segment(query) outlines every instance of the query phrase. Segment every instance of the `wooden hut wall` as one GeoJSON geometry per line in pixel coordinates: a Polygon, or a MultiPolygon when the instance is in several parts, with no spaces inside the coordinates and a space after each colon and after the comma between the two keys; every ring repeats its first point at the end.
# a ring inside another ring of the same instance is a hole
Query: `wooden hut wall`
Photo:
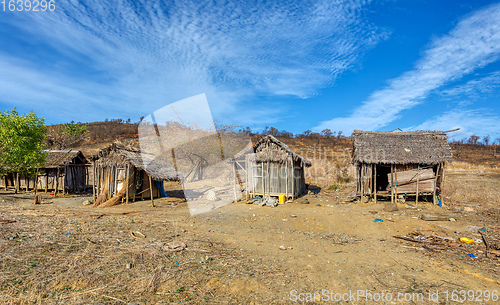
{"type": "MultiPolygon", "coordinates": [[[[398,194],[417,194],[417,179],[418,181],[418,190],[419,194],[432,194],[437,187],[441,187],[443,183],[444,173],[444,163],[435,165],[399,164],[394,166],[395,171],[394,180],[394,185],[397,185],[398,194]]],[[[372,164],[356,164],[356,192],[360,195],[372,195],[375,191],[374,187],[376,187],[377,191],[390,192],[391,188],[390,184],[391,178],[391,174],[390,169],[387,169],[388,165],[372,164]],[[374,180],[375,171],[375,166],[377,178],[374,180]],[[389,182],[387,183],[380,183],[382,181],[389,182]]]]}
{"type": "Polygon", "coordinates": [[[277,196],[284,193],[287,197],[293,197],[301,195],[305,190],[305,175],[304,170],[299,161],[293,161],[290,159],[283,163],[273,162],[254,162],[247,160],[248,167],[247,188],[247,193],[254,195],[264,195],[277,196]]]}
{"type": "MultiPolygon", "coordinates": [[[[153,179],[151,187],[149,176],[144,170],[136,169],[132,164],[128,164],[129,171],[128,194],[130,201],[146,199],[146,200],[151,198],[151,192],[153,193],[153,197],[157,198],[161,196],[159,188],[158,190],[153,179]]],[[[123,188],[127,175],[127,165],[118,167],[114,166],[96,166],[95,173],[96,178],[95,180],[96,196],[101,193],[105,183],[109,183],[108,197],[111,197],[119,192],[123,188]]]]}

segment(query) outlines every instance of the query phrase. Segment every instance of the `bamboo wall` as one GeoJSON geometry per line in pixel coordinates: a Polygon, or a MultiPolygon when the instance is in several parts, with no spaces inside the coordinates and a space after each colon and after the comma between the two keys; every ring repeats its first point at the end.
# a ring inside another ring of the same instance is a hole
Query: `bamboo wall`
{"type": "MultiPolygon", "coordinates": [[[[58,168],[52,168],[40,169],[38,175],[37,179],[35,174],[31,175],[19,174],[19,190],[33,190],[35,187],[35,179],[37,180],[36,185],[38,190],[51,191],[74,192],[84,192],[89,183],[88,170],[88,166],[84,165],[70,165],[58,168]]],[[[0,188],[11,189],[15,189],[17,173],[12,173],[0,178],[0,188]]]]}
{"type": "Polygon", "coordinates": [[[304,170],[300,163],[292,161],[290,157],[285,163],[269,162],[256,162],[252,161],[247,158],[247,175],[246,179],[247,183],[246,192],[252,196],[259,195],[278,196],[283,193],[288,198],[295,198],[303,194],[305,190],[305,181],[304,170]]]}
{"type": "Polygon", "coordinates": [[[107,197],[108,199],[115,195],[126,186],[124,184],[127,180],[127,170],[128,172],[128,189],[123,199],[126,201],[130,200],[132,201],[150,199],[152,194],[154,199],[161,196],[160,190],[156,187],[155,183],[144,170],[139,169],[130,164],[124,166],[95,166],[93,169],[94,183],[94,197],[100,195],[105,190],[107,190],[107,197]]]}

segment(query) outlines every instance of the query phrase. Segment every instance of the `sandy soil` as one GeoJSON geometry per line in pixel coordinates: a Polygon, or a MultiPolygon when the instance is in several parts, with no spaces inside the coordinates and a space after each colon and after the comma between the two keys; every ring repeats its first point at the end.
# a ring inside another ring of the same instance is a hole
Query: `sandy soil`
{"type": "MultiPolygon", "coordinates": [[[[421,204],[415,209],[410,202],[399,205],[399,212],[385,212],[382,204],[341,203],[333,198],[337,193],[322,192],[318,195],[308,195],[293,202],[275,208],[250,205],[243,202],[234,203],[207,213],[191,217],[186,203],[176,198],[155,199],[155,209],[147,201],[101,209],[91,208],[81,205],[89,197],[44,198],[41,205],[32,205],[32,195],[0,194],[0,220],[15,220],[0,225],[0,302],[18,304],[127,304],[131,302],[142,304],[168,304],[172,303],[203,304],[225,303],[236,304],[287,304],[299,299],[314,304],[313,293],[356,293],[360,290],[374,294],[390,293],[394,299],[377,302],[388,304],[398,303],[429,304],[429,297],[439,290],[438,304],[452,304],[453,290],[458,298],[460,290],[500,292],[500,266],[498,256],[485,257],[485,246],[481,242],[455,247],[430,247],[394,238],[414,231],[456,239],[466,237],[481,240],[478,230],[486,226],[488,234],[498,234],[498,214],[476,207],[470,212],[461,211],[457,206],[436,207],[429,204],[421,204]],[[420,219],[421,213],[451,215],[456,221],[424,221],[420,219]],[[164,244],[174,240],[185,242],[188,248],[179,252],[165,251],[164,244]],[[421,294],[425,300],[397,301],[398,292],[408,298],[421,294]],[[131,236],[130,231],[143,233],[145,238],[131,236]],[[306,197],[310,204],[301,204],[306,197]],[[477,258],[468,257],[468,253],[475,254],[477,258]]],[[[351,304],[373,304],[364,296],[349,300],[351,304]]],[[[321,301],[319,294],[315,301],[321,301]]]]}

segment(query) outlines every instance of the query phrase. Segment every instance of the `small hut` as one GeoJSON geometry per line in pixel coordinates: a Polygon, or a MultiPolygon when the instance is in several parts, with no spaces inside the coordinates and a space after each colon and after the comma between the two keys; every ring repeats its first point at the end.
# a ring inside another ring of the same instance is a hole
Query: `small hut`
{"type": "Polygon", "coordinates": [[[151,199],[153,205],[154,203],[153,198],[166,197],[163,181],[172,180],[180,180],[173,166],[156,159],[151,160],[147,165],[147,171],[142,159],[141,152],[137,149],[113,144],[108,147],[103,149],[90,158],[93,162],[94,190],[94,201],[96,206],[110,206],[124,200],[128,203],[130,199],[134,201],[138,199],[151,199]]]}
{"type": "Polygon", "coordinates": [[[452,159],[452,151],[447,139],[446,133],[441,131],[413,131],[379,132],[355,130],[352,135],[353,145],[353,162],[356,167],[356,191],[358,196],[365,198],[373,198],[377,202],[377,196],[383,196],[390,197],[392,202],[403,194],[405,198],[409,195],[415,196],[417,204],[420,195],[433,196],[433,202],[437,204],[439,193],[444,185],[445,164],[452,159]]]}
{"type": "Polygon", "coordinates": [[[45,150],[48,152],[44,166],[38,169],[38,178],[20,173],[12,173],[5,176],[0,183],[0,187],[23,189],[27,191],[35,188],[35,180],[37,180],[36,186],[39,190],[59,192],[57,191],[68,192],[84,192],[89,183],[88,178],[88,168],[90,164],[81,151],[73,150],[45,150]],[[18,179],[18,183],[16,183],[15,179],[18,179]]]}
{"type": "Polygon", "coordinates": [[[311,167],[311,162],[290,149],[289,147],[271,135],[267,135],[254,145],[253,150],[253,154],[246,155],[246,161],[247,175],[246,180],[247,182],[246,193],[252,196],[258,195],[265,196],[278,196],[283,193],[287,198],[296,198],[306,191],[304,167],[311,167]]]}

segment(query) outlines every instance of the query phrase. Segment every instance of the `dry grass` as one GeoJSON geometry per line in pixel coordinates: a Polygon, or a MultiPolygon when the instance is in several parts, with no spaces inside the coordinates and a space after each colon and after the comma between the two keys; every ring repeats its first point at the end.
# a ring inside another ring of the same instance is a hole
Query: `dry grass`
{"type": "MultiPolygon", "coordinates": [[[[189,217],[173,218],[161,215],[153,217],[141,212],[122,215],[114,209],[105,211],[89,208],[85,210],[72,208],[59,209],[43,205],[33,208],[27,200],[21,209],[13,198],[4,194],[0,219],[13,219],[17,222],[0,225],[0,304],[68,304],[83,303],[126,304],[130,302],[153,303],[230,303],[237,299],[243,301],[253,297],[251,292],[242,295],[228,291],[231,281],[262,278],[263,283],[272,266],[260,266],[258,270],[238,250],[230,249],[223,245],[212,242],[207,238],[196,236],[188,229],[189,217]],[[169,252],[162,249],[163,244],[173,240],[181,240],[189,246],[186,250],[179,252],[169,252]],[[146,238],[133,238],[131,231],[145,232],[146,238]]],[[[155,213],[170,214],[158,209],[155,213]]]]}

